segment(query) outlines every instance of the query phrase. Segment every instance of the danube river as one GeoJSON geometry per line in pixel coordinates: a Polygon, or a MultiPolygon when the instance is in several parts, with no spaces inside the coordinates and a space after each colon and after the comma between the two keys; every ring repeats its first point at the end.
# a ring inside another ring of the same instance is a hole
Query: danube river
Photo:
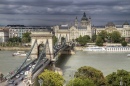
{"type": "Polygon", "coordinates": [[[68,80],[72,78],[74,74],[75,71],[79,68],[83,66],[89,66],[93,67],[102,71],[104,75],[105,76],[109,74],[118,70],[119,69],[123,69],[129,71],[130,71],[130,57],[127,57],[127,54],[130,52],[124,53],[122,52],[118,53],[120,52],[116,53],[107,53],[99,52],[101,53],[97,52],[99,53],[95,52],[95,53],[93,52],[77,51],[75,55],[68,55],[64,56],[66,55],[60,57],[59,61],[57,61],[57,66],[63,70],[65,79],[68,80]]]}
{"type": "MultiPolygon", "coordinates": [[[[68,79],[69,77],[70,79],[72,75],[73,76],[75,71],[82,66],[89,66],[93,67],[102,71],[104,75],[105,76],[119,69],[123,69],[129,71],[130,71],[130,66],[129,68],[130,62],[130,57],[127,57],[127,54],[130,52],[125,53],[119,52],[121,53],[96,53],[81,51],[77,51],[75,55],[62,55],[56,63],[56,66],[62,69],[64,73],[64,77],[68,79]]],[[[13,58],[12,53],[16,51],[0,51],[0,72],[5,73],[3,74],[7,74],[10,70],[11,71],[16,68],[20,66],[20,65],[24,60],[26,58],[22,57],[14,57],[13,58]]]]}

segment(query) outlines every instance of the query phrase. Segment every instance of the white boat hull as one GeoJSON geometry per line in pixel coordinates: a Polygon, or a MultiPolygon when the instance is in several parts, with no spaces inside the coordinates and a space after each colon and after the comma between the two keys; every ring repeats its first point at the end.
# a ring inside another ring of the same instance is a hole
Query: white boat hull
{"type": "Polygon", "coordinates": [[[87,47],[84,49],[82,50],[85,51],[93,51],[97,52],[98,50],[98,52],[102,51],[109,52],[130,52],[130,47],[117,47],[119,46],[111,47],[101,47],[95,46],[97,47],[87,47]]]}

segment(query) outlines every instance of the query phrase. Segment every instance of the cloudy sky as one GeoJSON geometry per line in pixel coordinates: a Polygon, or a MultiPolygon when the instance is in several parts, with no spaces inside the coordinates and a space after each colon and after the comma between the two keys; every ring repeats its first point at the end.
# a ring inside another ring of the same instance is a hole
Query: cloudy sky
{"type": "Polygon", "coordinates": [[[92,20],[92,24],[96,26],[104,25],[108,22],[113,22],[116,24],[122,24],[126,21],[128,21],[130,24],[130,0],[0,0],[0,25],[16,24],[33,25],[49,25],[64,24],[73,23],[74,20],[77,15],[79,21],[80,21],[84,11],[85,12],[86,12],[88,18],[90,16],[92,20]]]}

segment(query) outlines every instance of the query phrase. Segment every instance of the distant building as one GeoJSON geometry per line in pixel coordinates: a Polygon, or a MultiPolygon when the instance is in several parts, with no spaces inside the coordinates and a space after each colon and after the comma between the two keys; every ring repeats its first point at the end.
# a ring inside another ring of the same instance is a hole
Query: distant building
{"type": "Polygon", "coordinates": [[[58,25],[53,27],[53,29],[55,36],[59,38],[61,35],[61,37],[65,37],[66,39],[66,36],[69,41],[72,41],[77,38],[81,36],[88,35],[91,37],[92,37],[91,21],[91,18],[87,18],[86,14],[84,11],[83,17],[82,17],[80,22],[78,22],[78,20],[77,16],[74,22],[74,25],[70,25],[70,27],[67,23],[67,25],[58,25]]]}
{"type": "Polygon", "coordinates": [[[6,27],[0,27],[0,43],[5,42],[8,40],[9,36],[9,35],[8,32],[9,34],[9,29],[6,27]]]}
{"type": "Polygon", "coordinates": [[[51,29],[51,27],[45,27],[35,26],[31,26],[17,25],[7,25],[7,26],[9,29],[9,38],[15,37],[19,37],[22,38],[23,33],[30,32],[31,33],[33,31],[44,31],[46,29],[51,29]]]}
{"type": "Polygon", "coordinates": [[[98,35],[98,33],[99,33],[103,30],[108,31],[106,32],[110,33],[114,31],[119,31],[122,37],[124,37],[127,42],[130,42],[130,26],[128,22],[127,21],[122,25],[116,25],[112,22],[108,22],[105,26],[100,26],[96,27],[96,26],[92,28],[95,29],[95,34],[98,35]]]}

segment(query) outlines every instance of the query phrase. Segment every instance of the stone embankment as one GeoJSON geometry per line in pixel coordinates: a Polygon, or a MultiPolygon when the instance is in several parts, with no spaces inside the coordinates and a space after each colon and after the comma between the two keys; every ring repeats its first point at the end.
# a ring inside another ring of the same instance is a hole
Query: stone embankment
{"type": "Polygon", "coordinates": [[[30,47],[0,47],[0,50],[24,50],[22,51],[30,50],[30,47]]]}
{"type": "Polygon", "coordinates": [[[82,46],[76,46],[75,45],[74,50],[82,50],[86,47],[82,46]]]}

